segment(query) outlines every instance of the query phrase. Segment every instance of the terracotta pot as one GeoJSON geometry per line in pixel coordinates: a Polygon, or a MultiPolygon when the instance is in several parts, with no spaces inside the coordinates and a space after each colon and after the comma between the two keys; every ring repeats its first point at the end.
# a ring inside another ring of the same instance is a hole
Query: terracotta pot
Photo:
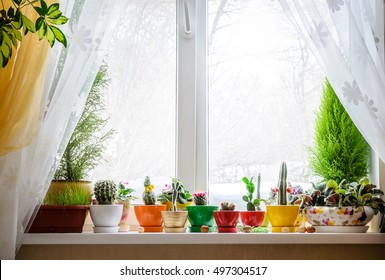
{"type": "Polygon", "coordinates": [[[295,232],[295,223],[297,219],[299,211],[299,205],[268,205],[267,208],[267,215],[270,222],[272,226],[272,232],[282,232],[282,228],[287,228],[289,232],[295,232]]]}
{"type": "Polygon", "coordinates": [[[261,226],[264,220],[265,215],[265,211],[241,211],[240,214],[240,219],[243,225],[244,226],[248,225],[254,227],[256,227],[261,226]]]}
{"type": "Polygon", "coordinates": [[[144,232],[162,232],[163,230],[163,221],[161,212],[166,211],[167,207],[167,205],[135,205],[134,208],[135,214],[137,219],[140,226],[144,228],[144,232]]]}
{"type": "Polygon", "coordinates": [[[190,205],[192,206],[187,206],[186,209],[188,213],[188,219],[190,223],[190,232],[201,232],[201,226],[204,225],[209,227],[209,231],[211,232],[213,231],[214,219],[214,211],[219,209],[219,207],[217,206],[205,205],[190,205]]]}
{"type": "Polygon", "coordinates": [[[176,232],[180,233],[185,232],[186,228],[185,225],[187,220],[188,212],[186,211],[163,211],[161,212],[164,223],[165,228],[165,232],[176,232]]]}
{"type": "Polygon", "coordinates": [[[227,210],[223,210],[221,211],[214,211],[214,216],[216,223],[218,227],[218,232],[221,233],[233,233],[238,232],[237,225],[239,218],[240,211],[227,210]]]}
{"type": "Polygon", "coordinates": [[[83,227],[89,206],[87,205],[64,206],[42,205],[39,210],[29,230],[29,233],[80,233],[83,231],[83,227]]]}

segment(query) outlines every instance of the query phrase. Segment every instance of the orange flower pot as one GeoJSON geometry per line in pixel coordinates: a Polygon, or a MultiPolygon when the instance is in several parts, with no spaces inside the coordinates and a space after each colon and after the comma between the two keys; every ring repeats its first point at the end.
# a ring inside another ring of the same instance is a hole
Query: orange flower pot
{"type": "Polygon", "coordinates": [[[135,205],[134,208],[135,214],[140,226],[144,228],[144,232],[162,232],[163,230],[163,221],[161,211],[166,211],[167,207],[167,205],[135,205]]]}

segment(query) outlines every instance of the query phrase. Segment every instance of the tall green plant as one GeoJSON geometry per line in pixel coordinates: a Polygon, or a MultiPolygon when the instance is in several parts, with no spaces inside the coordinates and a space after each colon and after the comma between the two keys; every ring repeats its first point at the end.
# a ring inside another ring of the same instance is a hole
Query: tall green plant
{"type": "Polygon", "coordinates": [[[323,94],[319,110],[317,114],[315,125],[314,145],[310,149],[310,166],[314,173],[322,178],[326,181],[331,179],[339,182],[343,180],[350,182],[358,181],[359,179],[368,175],[369,153],[370,151],[369,146],[353,122],[340,102],[329,82],[326,81],[323,88],[323,94]]]}
{"type": "Polygon", "coordinates": [[[105,116],[105,106],[102,94],[102,90],[108,86],[109,80],[107,77],[107,65],[103,63],[98,72],[86,101],[84,110],[65,150],[58,168],[55,173],[54,180],[61,180],[77,181],[86,179],[90,171],[94,169],[103,159],[105,151],[107,147],[107,141],[111,138],[114,133],[113,129],[107,130],[106,128],[109,118],[105,116]]]}

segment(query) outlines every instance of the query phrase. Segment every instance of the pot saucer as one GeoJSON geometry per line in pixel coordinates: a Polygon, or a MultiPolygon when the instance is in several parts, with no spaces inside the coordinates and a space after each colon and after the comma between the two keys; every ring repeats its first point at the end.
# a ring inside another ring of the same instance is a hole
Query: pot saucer
{"type": "Polygon", "coordinates": [[[234,227],[218,227],[218,233],[238,233],[238,228],[234,227]]]}
{"type": "Polygon", "coordinates": [[[147,232],[163,232],[163,226],[142,226],[144,229],[145,234],[147,232]]]}
{"type": "Polygon", "coordinates": [[[171,228],[165,227],[164,230],[166,233],[184,233],[186,232],[186,228],[185,227],[175,228],[171,228]]]}
{"type": "Polygon", "coordinates": [[[366,233],[367,229],[368,231],[369,226],[314,226],[314,229],[315,227],[317,233],[366,233]]]}
{"type": "Polygon", "coordinates": [[[119,226],[115,227],[93,227],[94,233],[117,233],[119,229],[119,226]]]}

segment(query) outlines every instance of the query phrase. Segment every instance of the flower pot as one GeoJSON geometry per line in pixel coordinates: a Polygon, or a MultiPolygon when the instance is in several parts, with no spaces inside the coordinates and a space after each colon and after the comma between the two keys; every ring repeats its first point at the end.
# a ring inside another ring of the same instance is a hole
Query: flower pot
{"type": "Polygon", "coordinates": [[[200,226],[205,225],[209,227],[209,232],[213,232],[214,218],[214,211],[219,209],[219,207],[217,206],[203,205],[193,205],[189,206],[185,206],[188,213],[188,219],[190,223],[190,232],[200,232],[202,227],[200,226]]]}
{"type": "Polygon", "coordinates": [[[119,226],[118,227],[123,211],[123,205],[115,204],[110,205],[91,205],[90,210],[91,218],[94,224],[94,233],[105,233],[118,232],[119,226]]]}
{"type": "Polygon", "coordinates": [[[144,232],[162,232],[163,230],[163,221],[161,212],[166,211],[167,207],[167,205],[135,205],[134,208],[135,214],[137,219],[140,226],[144,228],[144,232]]]}
{"type": "Polygon", "coordinates": [[[357,207],[357,208],[350,206],[344,206],[340,208],[336,207],[320,206],[309,206],[304,209],[304,214],[308,222],[314,226],[365,226],[373,218],[374,214],[373,209],[369,206],[357,207]]]}
{"type": "Polygon", "coordinates": [[[267,215],[270,222],[272,226],[272,232],[282,232],[283,227],[284,228],[288,228],[289,232],[295,232],[295,224],[299,211],[299,205],[268,205],[267,208],[267,215]]]}
{"type": "Polygon", "coordinates": [[[130,231],[130,226],[128,222],[128,218],[130,207],[130,202],[128,201],[120,201],[117,203],[123,205],[123,211],[122,216],[119,223],[119,232],[126,232],[130,231]]]}
{"type": "Polygon", "coordinates": [[[249,226],[256,227],[261,226],[264,220],[265,215],[265,211],[241,211],[240,214],[240,219],[243,225],[244,226],[248,225],[249,226]]]}
{"type": "Polygon", "coordinates": [[[239,218],[240,211],[226,210],[222,210],[220,211],[214,211],[214,216],[216,223],[218,227],[218,232],[221,233],[234,233],[238,232],[237,225],[239,218]]]}
{"type": "Polygon", "coordinates": [[[83,227],[89,206],[87,205],[61,206],[51,205],[41,205],[39,210],[29,230],[29,233],[80,233],[83,231],[83,227]]]}
{"type": "Polygon", "coordinates": [[[162,211],[161,213],[165,228],[165,232],[174,233],[182,233],[186,231],[186,227],[185,226],[188,214],[188,212],[186,211],[162,211]]]}

